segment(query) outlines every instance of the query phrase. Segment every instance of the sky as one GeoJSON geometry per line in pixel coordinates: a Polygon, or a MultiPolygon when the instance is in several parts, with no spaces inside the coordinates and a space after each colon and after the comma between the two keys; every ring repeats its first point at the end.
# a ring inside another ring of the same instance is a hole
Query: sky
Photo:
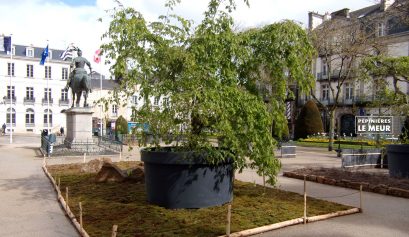
{"type": "MultiPolygon", "coordinates": [[[[118,1],[125,7],[133,7],[142,13],[147,20],[151,21],[156,20],[159,15],[168,13],[164,6],[165,0],[0,0],[0,34],[8,35],[12,34],[12,44],[29,45],[44,47],[48,44],[50,49],[65,49],[69,43],[73,43],[83,50],[83,55],[91,61],[95,52],[102,43],[101,36],[108,28],[110,20],[110,13],[114,7],[118,7],[118,1]],[[101,18],[102,22],[97,21],[101,18]]],[[[236,25],[240,28],[256,27],[280,21],[284,19],[294,20],[306,27],[308,23],[308,12],[313,11],[322,14],[335,11],[344,8],[348,8],[353,11],[376,3],[376,0],[271,0],[250,0],[250,8],[239,0],[235,0],[239,4],[233,15],[236,25]]],[[[196,23],[200,22],[202,14],[206,8],[208,0],[183,0],[175,9],[175,13],[183,16],[188,19],[192,19],[196,23]]],[[[92,63],[93,69],[108,75],[108,66],[92,63]]]]}

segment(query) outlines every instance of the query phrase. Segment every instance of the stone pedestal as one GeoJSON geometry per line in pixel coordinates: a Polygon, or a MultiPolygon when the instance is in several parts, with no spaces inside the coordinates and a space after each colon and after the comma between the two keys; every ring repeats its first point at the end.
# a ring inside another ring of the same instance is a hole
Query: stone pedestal
{"type": "Polygon", "coordinates": [[[93,112],[91,108],[76,107],[78,108],[71,108],[66,111],[66,127],[67,125],[66,133],[66,137],[64,142],[68,148],[75,148],[93,144],[92,131],[92,116],[93,112]]]}

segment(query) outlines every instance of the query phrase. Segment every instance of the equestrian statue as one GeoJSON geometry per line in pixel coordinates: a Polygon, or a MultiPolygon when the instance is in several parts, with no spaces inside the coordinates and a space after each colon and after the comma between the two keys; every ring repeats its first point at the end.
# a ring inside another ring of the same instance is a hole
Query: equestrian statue
{"type": "Polygon", "coordinates": [[[79,107],[80,100],[82,93],[84,96],[84,107],[88,107],[87,100],[88,94],[92,92],[91,87],[91,80],[90,76],[92,72],[91,64],[86,58],[82,57],[82,51],[78,49],[77,53],[78,57],[74,58],[70,67],[70,74],[65,88],[67,89],[71,88],[73,101],[72,106],[74,108],[74,100],[75,102],[75,107],[79,107]],[[90,70],[90,75],[88,75],[84,67],[86,63],[90,70]],[[75,99],[76,97],[76,102],[75,99]]]}

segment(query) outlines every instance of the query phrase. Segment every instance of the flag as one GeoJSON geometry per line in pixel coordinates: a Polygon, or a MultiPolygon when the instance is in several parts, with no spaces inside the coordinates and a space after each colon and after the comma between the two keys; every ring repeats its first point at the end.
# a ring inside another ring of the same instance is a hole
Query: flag
{"type": "Polygon", "coordinates": [[[99,62],[100,64],[101,59],[101,55],[100,57],[101,53],[101,50],[99,49],[95,51],[94,56],[94,62],[98,64],[99,62]]]}
{"type": "Polygon", "coordinates": [[[7,52],[11,52],[11,36],[4,36],[3,43],[4,41],[4,51],[7,52]]]}
{"type": "Polygon", "coordinates": [[[48,52],[48,44],[45,49],[43,51],[41,57],[40,65],[44,65],[44,63],[46,59],[47,58],[49,53],[48,52]]]}
{"type": "Polygon", "coordinates": [[[60,58],[65,61],[65,60],[69,58],[72,59],[73,57],[73,53],[74,51],[78,51],[80,49],[77,47],[73,45],[75,44],[71,43],[63,53],[61,53],[60,58]]]}

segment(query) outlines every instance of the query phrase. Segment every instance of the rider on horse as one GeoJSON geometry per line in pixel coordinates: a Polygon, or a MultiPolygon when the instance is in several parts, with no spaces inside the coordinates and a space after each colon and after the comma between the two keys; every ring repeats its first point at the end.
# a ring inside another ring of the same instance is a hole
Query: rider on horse
{"type": "MultiPolygon", "coordinates": [[[[91,73],[92,71],[91,65],[90,63],[86,58],[82,57],[82,51],[80,50],[78,50],[77,55],[78,53],[78,57],[75,58],[70,66],[71,68],[75,66],[74,70],[70,73],[69,78],[67,82],[66,89],[70,88],[69,87],[73,88],[72,84],[75,75],[86,75],[87,77],[87,72],[84,67],[86,63],[90,70],[91,73]]],[[[87,83],[87,88],[90,88],[89,90],[90,94],[92,92],[91,89],[90,80],[89,77],[86,83],[87,83]]]]}

